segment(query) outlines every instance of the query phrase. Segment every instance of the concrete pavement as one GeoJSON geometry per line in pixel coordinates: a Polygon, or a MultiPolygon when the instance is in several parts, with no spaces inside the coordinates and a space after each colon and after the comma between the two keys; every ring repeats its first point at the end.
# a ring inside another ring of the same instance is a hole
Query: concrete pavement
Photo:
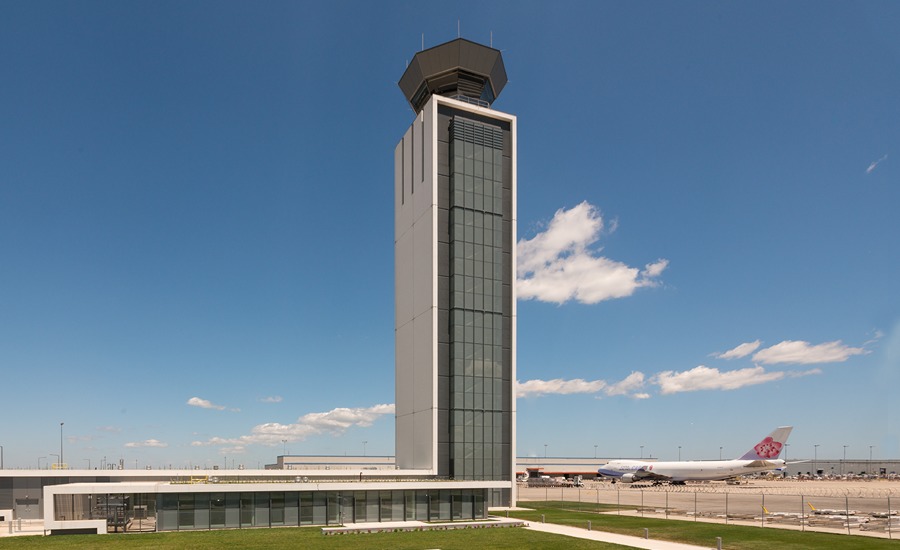
{"type": "Polygon", "coordinates": [[[707,550],[716,546],[712,545],[706,547],[674,542],[656,540],[592,530],[554,524],[550,523],[528,522],[525,528],[554,534],[611,543],[649,550],[707,550]]]}

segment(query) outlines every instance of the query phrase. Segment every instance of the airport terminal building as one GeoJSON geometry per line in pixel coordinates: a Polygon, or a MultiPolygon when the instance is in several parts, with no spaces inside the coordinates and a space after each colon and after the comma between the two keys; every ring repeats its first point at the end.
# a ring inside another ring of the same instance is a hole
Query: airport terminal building
{"type": "Polygon", "coordinates": [[[396,468],[392,470],[350,469],[309,469],[299,475],[276,470],[99,470],[0,470],[0,518],[43,519],[45,530],[52,533],[92,532],[103,533],[124,530],[182,530],[411,520],[436,521],[486,518],[488,506],[509,506],[515,503],[515,360],[516,118],[491,108],[508,80],[500,51],[461,38],[417,53],[398,83],[416,117],[395,148],[395,242],[396,468]]]}

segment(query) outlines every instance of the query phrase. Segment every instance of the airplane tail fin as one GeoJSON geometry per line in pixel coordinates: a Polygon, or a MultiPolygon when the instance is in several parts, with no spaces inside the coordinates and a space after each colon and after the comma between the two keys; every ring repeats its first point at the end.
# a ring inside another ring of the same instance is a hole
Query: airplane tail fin
{"type": "Polygon", "coordinates": [[[765,438],[758,443],[740,458],[747,460],[766,460],[777,459],[780,455],[787,440],[792,430],[791,426],[777,428],[765,438]]]}

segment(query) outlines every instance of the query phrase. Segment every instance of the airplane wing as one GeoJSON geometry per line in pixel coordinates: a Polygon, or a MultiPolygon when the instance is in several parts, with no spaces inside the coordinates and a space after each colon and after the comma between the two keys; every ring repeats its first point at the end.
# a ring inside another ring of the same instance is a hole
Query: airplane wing
{"type": "Polygon", "coordinates": [[[770,468],[774,469],[784,466],[781,464],[776,464],[772,462],[764,460],[755,460],[745,465],[745,467],[756,468],[770,468]]]}
{"type": "Polygon", "coordinates": [[[635,471],[631,474],[633,481],[648,480],[659,481],[663,481],[670,480],[672,477],[661,474],[652,471],[645,468],[642,468],[635,471]]]}

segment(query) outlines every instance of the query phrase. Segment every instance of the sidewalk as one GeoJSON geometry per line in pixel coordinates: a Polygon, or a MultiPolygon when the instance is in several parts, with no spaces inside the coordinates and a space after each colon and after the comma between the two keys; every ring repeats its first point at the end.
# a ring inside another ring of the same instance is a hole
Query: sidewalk
{"type": "Polygon", "coordinates": [[[525,528],[559,535],[611,543],[649,550],[707,550],[716,547],[713,545],[705,547],[673,542],[663,541],[598,531],[590,531],[580,528],[548,523],[528,522],[525,528]]]}

